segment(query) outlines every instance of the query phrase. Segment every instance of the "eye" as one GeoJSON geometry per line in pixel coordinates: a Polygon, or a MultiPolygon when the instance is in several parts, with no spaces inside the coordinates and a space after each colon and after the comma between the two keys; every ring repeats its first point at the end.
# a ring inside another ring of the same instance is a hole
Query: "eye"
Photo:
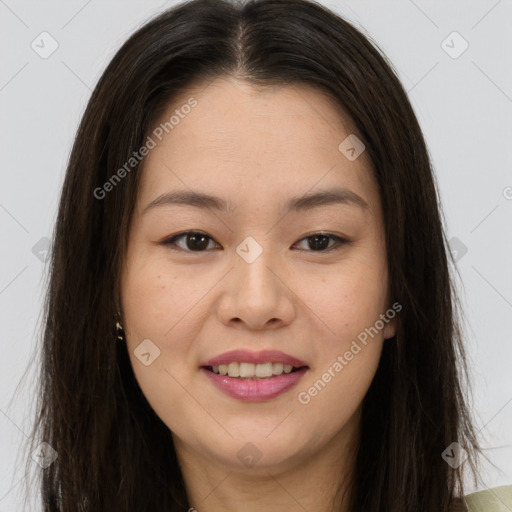
{"type": "MultiPolygon", "coordinates": [[[[209,248],[209,241],[213,242],[217,247],[221,247],[213,241],[213,239],[204,233],[196,231],[190,231],[174,235],[162,243],[167,246],[177,246],[178,248],[187,252],[203,252],[209,248]],[[181,240],[183,243],[176,243],[181,240]]],[[[314,233],[300,240],[300,242],[306,241],[308,249],[314,252],[329,252],[338,248],[343,245],[351,243],[351,241],[330,233],[314,233]],[[330,240],[334,242],[329,246],[330,240]]]]}
{"type": "Polygon", "coordinates": [[[349,240],[330,233],[315,233],[304,238],[299,242],[306,241],[308,247],[314,252],[329,252],[338,248],[343,245],[351,243],[351,241],[349,240]],[[329,239],[333,240],[333,244],[329,246],[329,239]]]}
{"type": "Polygon", "coordinates": [[[208,248],[208,240],[213,241],[209,236],[204,233],[193,231],[189,231],[174,236],[170,238],[163,242],[164,245],[177,245],[181,249],[190,252],[204,252],[204,250],[208,248]],[[175,243],[176,241],[184,239],[185,248],[181,245],[175,243]]]}

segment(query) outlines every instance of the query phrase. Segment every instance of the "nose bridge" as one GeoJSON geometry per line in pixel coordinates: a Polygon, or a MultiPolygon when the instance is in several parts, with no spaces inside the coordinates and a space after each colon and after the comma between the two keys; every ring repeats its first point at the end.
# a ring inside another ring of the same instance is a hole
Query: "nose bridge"
{"type": "Polygon", "coordinates": [[[264,240],[249,236],[237,246],[234,262],[233,274],[230,280],[230,289],[223,310],[226,316],[223,320],[239,319],[251,327],[263,327],[269,320],[276,319],[287,321],[292,309],[289,299],[286,292],[286,287],[275,274],[279,275],[279,257],[264,240]]]}
{"type": "Polygon", "coordinates": [[[253,236],[248,236],[237,246],[236,250],[238,257],[236,261],[235,268],[237,275],[240,276],[240,283],[237,284],[239,298],[246,294],[245,300],[256,303],[265,299],[265,303],[269,304],[276,294],[276,287],[279,287],[274,274],[270,269],[276,265],[276,258],[269,244],[261,238],[257,241],[253,236]]]}

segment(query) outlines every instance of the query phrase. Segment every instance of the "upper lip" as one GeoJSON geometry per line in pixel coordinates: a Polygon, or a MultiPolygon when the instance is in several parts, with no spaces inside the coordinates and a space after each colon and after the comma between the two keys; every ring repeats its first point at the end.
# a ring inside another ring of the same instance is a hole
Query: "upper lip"
{"type": "Polygon", "coordinates": [[[246,350],[233,350],[219,355],[201,364],[201,366],[217,366],[223,364],[228,364],[232,362],[244,362],[256,364],[271,362],[286,364],[297,367],[307,366],[306,363],[294,357],[280,351],[274,350],[265,350],[257,352],[254,352],[246,350]]]}

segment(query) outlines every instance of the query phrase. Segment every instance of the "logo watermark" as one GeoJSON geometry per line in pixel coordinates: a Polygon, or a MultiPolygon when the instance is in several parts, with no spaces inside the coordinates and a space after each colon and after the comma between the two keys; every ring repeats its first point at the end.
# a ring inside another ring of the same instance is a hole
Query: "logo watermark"
{"type": "Polygon", "coordinates": [[[164,134],[170,133],[180,122],[180,120],[185,118],[198,103],[196,99],[192,97],[179,108],[174,111],[176,115],[173,114],[168,121],[162,123],[153,130],[151,135],[148,136],[145,143],[138,150],[133,152],[131,157],[104,183],[102,187],[98,187],[94,189],[93,194],[96,199],[101,200],[105,198],[107,193],[113,190],[115,186],[141,162],[157,144],[163,140],[164,134]]]}
{"type": "Polygon", "coordinates": [[[395,317],[397,312],[401,311],[402,305],[396,302],[385,313],[380,315],[379,319],[370,327],[358,334],[357,339],[363,346],[359,345],[357,341],[353,340],[349,349],[343,355],[339,355],[336,360],[308,390],[299,392],[297,396],[298,400],[301,404],[306,405],[310,402],[313,397],[317,396],[336,375],[341,372],[358,353],[361,352],[362,348],[367,345],[369,336],[373,339],[385,326],[389,321],[395,317]]]}

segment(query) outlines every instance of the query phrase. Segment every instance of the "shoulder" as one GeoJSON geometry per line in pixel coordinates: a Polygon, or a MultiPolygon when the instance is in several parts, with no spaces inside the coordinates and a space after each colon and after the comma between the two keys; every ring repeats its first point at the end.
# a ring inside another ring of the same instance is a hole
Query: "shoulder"
{"type": "Polygon", "coordinates": [[[468,508],[468,512],[507,512],[512,510],[512,485],[496,487],[472,493],[465,496],[465,501],[468,508]]]}

